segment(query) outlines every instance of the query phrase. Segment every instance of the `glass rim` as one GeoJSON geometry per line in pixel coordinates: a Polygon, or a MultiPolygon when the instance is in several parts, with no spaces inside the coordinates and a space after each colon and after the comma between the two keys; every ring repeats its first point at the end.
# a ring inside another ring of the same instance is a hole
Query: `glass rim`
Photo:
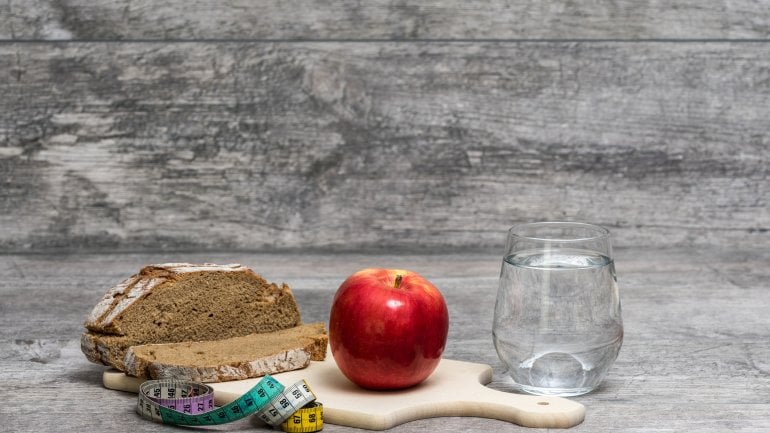
{"type": "Polygon", "coordinates": [[[532,222],[516,224],[509,229],[510,236],[520,239],[541,242],[557,242],[561,243],[594,241],[606,239],[610,237],[610,231],[602,226],[594,224],[582,222],[558,221],[542,221],[540,222],[532,222]],[[531,227],[557,227],[555,226],[575,227],[579,227],[597,232],[595,236],[574,237],[570,238],[564,237],[553,237],[531,236],[516,232],[519,230],[531,227]]]}

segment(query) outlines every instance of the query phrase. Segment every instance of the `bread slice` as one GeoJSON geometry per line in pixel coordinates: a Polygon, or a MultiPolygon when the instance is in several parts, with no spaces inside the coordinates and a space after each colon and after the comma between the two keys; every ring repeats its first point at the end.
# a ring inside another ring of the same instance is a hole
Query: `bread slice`
{"type": "Polygon", "coordinates": [[[170,263],[144,267],[140,272],[110,289],[92,311],[85,323],[87,330],[81,337],[81,349],[90,361],[109,365],[124,371],[124,358],[129,347],[143,344],[211,340],[268,332],[294,327],[301,324],[300,312],[289,286],[269,283],[250,269],[236,264],[230,265],[170,263]]]}
{"type": "Polygon", "coordinates": [[[126,374],[133,376],[156,379],[170,378],[200,382],[219,382],[257,377],[306,367],[311,359],[319,361],[325,359],[328,338],[324,325],[320,322],[268,333],[259,333],[219,340],[162,344],[153,344],[130,347],[125,358],[126,374]]]}

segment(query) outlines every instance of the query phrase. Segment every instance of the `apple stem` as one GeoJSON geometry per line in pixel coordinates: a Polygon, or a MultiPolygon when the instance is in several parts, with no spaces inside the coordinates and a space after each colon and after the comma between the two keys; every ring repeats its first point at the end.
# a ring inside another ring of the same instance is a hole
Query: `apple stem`
{"type": "Polygon", "coordinates": [[[403,276],[401,274],[397,274],[395,280],[394,288],[399,288],[401,284],[403,276]]]}

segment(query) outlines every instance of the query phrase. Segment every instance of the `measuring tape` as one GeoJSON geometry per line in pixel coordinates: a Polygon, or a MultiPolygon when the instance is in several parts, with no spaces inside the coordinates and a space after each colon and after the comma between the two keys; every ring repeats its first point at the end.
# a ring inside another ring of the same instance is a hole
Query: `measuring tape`
{"type": "Polygon", "coordinates": [[[281,424],[282,431],[289,433],[310,433],[320,431],[323,427],[323,408],[321,403],[317,402],[311,402],[293,414],[281,424]]]}
{"type": "Polygon", "coordinates": [[[272,376],[267,375],[241,397],[220,408],[214,408],[213,389],[208,385],[192,382],[173,380],[152,380],[144,382],[140,387],[137,406],[137,412],[143,417],[153,421],[169,424],[198,426],[223,424],[238,420],[254,414],[271,426],[280,427],[289,433],[314,432],[323,429],[322,405],[315,402],[316,397],[304,379],[286,388],[272,376]]]}

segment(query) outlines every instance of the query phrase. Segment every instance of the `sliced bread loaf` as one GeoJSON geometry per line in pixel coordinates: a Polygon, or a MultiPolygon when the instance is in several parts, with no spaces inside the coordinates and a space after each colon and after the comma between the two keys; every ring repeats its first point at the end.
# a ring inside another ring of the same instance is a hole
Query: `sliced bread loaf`
{"type": "Polygon", "coordinates": [[[129,347],[141,344],[212,340],[279,330],[301,325],[300,313],[289,286],[269,283],[249,269],[239,265],[229,265],[170,263],[145,267],[137,274],[110,289],[92,311],[85,323],[87,330],[81,337],[81,349],[89,360],[125,371],[124,358],[129,347]]]}
{"type": "Polygon", "coordinates": [[[156,379],[170,378],[202,382],[219,382],[257,377],[306,367],[311,360],[321,360],[325,358],[328,339],[324,325],[320,322],[267,333],[260,333],[211,341],[206,341],[143,345],[131,347],[125,357],[126,374],[133,376],[156,379]]]}

